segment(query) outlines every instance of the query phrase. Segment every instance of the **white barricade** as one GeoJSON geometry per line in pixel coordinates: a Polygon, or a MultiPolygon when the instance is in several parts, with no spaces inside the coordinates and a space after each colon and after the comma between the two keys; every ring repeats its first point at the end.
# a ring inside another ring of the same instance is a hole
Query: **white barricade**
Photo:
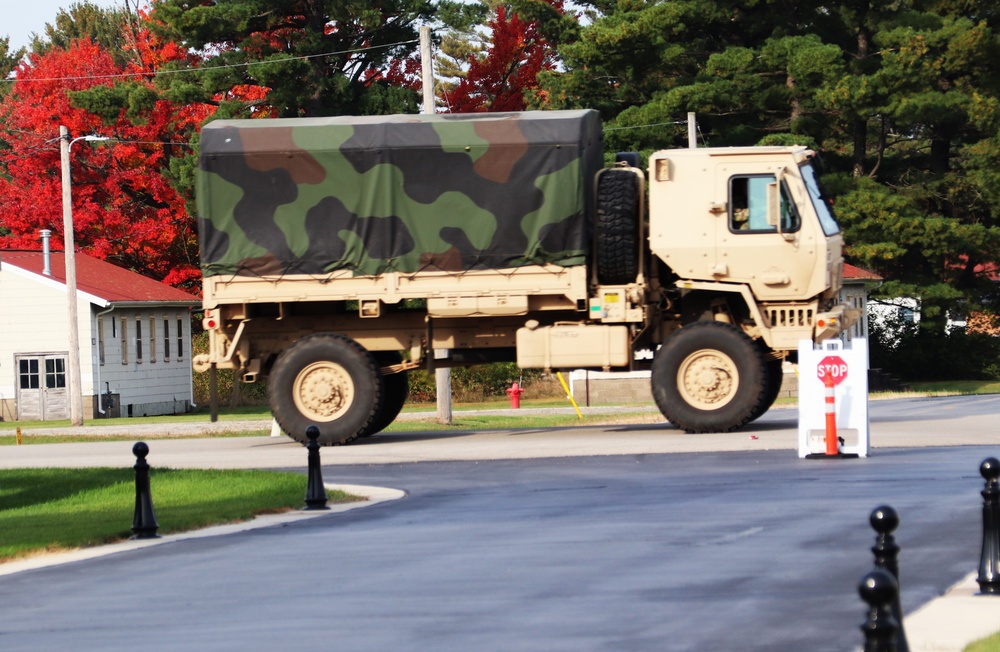
{"type": "Polygon", "coordinates": [[[800,340],[798,351],[798,407],[799,411],[798,430],[798,454],[801,459],[811,455],[823,455],[826,451],[825,381],[828,377],[834,383],[837,436],[845,442],[839,448],[840,453],[865,457],[869,455],[868,376],[868,349],[866,339],[853,339],[851,348],[845,348],[839,339],[826,340],[816,348],[810,340],[800,340]]]}

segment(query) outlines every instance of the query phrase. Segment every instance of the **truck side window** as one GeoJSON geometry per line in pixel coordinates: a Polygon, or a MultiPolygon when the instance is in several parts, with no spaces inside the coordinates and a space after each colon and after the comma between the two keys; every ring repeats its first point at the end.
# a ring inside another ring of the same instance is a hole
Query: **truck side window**
{"type": "MultiPolygon", "coordinates": [[[[767,187],[775,182],[775,175],[749,175],[747,176],[735,176],[730,179],[729,197],[730,213],[730,230],[736,232],[777,233],[777,227],[767,223],[767,187]]],[[[781,209],[782,231],[789,232],[799,230],[799,216],[784,184],[781,186],[781,209]]]]}

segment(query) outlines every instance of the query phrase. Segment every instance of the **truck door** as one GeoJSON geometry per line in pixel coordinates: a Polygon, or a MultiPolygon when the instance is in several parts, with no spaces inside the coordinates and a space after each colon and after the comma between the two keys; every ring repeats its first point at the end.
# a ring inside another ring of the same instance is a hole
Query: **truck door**
{"type": "Polygon", "coordinates": [[[800,198],[794,192],[802,186],[796,177],[790,177],[797,172],[778,169],[767,171],[750,164],[726,164],[719,167],[716,192],[726,198],[726,211],[716,223],[716,280],[748,284],[759,301],[806,299],[818,252],[815,220],[804,219],[798,207],[800,198]]]}

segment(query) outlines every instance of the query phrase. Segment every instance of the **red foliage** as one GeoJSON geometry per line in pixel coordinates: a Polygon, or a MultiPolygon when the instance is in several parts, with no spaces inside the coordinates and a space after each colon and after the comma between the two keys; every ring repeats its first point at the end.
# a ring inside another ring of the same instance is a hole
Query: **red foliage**
{"type": "Polygon", "coordinates": [[[151,87],[151,72],[166,61],[188,56],[173,44],[159,45],[144,31],[135,45],[137,63],[118,67],[107,53],[87,39],[75,42],[66,50],[55,48],[42,56],[34,55],[17,70],[17,79],[10,93],[0,102],[0,114],[6,116],[4,138],[11,148],[0,151],[0,165],[8,174],[0,177],[0,247],[39,248],[38,229],[51,228],[58,243],[63,234],[59,126],[66,125],[72,138],[94,133],[112,138],[104,143],[77,142],[71,150],[72,190],[75,242],[80,250],[174,285],[187,285],[198,280],[196,226],[181,197],[163,174],[174,158],[188,153],[186,143],[194,130],[214,109],[206,105],[175,105],[165,100],[155,100],[136,125],[127,118],[123,108],[114,122],[106,125],[101,118],[71,104],[68,92],[128,82],[151,87]]]}
{"type": "Polygon", "coordinates": [[[392,58],[385,70],[369,69],[363,76],[363,80],[366,85],[379,82],[384,82],[391,86],[395,86],[409,89],[418,93],[422,91],[422,70],[419,56],[415,55],[405,58],[392,58]]]}
{"type": "MultiPolygon", "coordinates": [[[[537,76],[541,71],[555,68],[555,51],[541,36],[538,23],[524,21],[515,13],[508,14],[507,8],[502,4],[497,7],[495,17],[486,25],[492,31],[492,43],[482,55],[470,60],[467,74],[452,91],[444,94],[445,103],[453,113],[520,111],[526,108],[524,90],[538,88],[537,76]]],[[[558,10],[563,11],[563,0],[546,0],[558,10]]]]}

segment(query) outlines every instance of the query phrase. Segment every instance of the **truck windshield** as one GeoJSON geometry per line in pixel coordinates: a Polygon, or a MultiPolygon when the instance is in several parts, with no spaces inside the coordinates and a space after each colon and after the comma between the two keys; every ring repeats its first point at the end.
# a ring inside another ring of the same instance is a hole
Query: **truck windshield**
{"type": "Polygon", "coordinates": [[[802,175],[812,203],[818,216],[825,235],[830,236],[838,234],[841,231],[835,219],[830,206],[827,201],[814,168],[811,164],[806,164],[801,166],[802,175]]]}

